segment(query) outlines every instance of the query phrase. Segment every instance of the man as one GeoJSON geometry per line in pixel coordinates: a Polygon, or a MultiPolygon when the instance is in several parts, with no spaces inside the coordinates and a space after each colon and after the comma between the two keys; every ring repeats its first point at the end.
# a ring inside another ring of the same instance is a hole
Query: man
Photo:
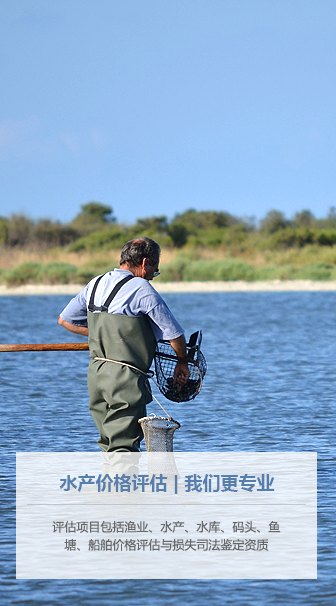
{"type": "MultiPolygon", "coordinates": [[[[119,450],[138,451],[143,435],[138,420],[146,414],[146,405],[152,398],[146,374],[152,364],[157,340],[168,340],[179,358],[186,358],[186,344],[184,332],[160,296],[149,283],[158,273],[160,254],[160,246],[149,238],[144,237],[127,242],[121,250],[120,268],[94,279],[68,304],[59,317],[59,324],[72,332],[89,337],[90,359],[88,374],[88,385],[90,397],[90,411],[100,434],[98,443],[103,451],[114,451],[119,450]]],[[[178,361],[174,374],[174,382],[182,386],[189,378],[188,364],[178,361]]]]}

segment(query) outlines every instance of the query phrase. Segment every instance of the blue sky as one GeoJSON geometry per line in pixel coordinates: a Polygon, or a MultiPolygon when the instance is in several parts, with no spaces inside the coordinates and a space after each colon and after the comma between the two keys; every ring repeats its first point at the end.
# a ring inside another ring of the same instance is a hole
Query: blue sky
{"type": "Polygon", "coordinates": [[[68,222],[78,213],[80,205],[92,199],[112,206],[119,221],[132,222],[138,217],[165,214],[170,217],[188,208],[224,210],[236,215],[263,217],[269,209],[281,209],[288,217],[307,207],[318,217],[325,216],[330,206],[336,205],[336,91],[335,80],[336,52],[336,4],[334,0],[99,0],[1,0],[0,61],[2,92],[0,99],[0,216],[24,212],[35,218],[46,217],[68,222]]]}

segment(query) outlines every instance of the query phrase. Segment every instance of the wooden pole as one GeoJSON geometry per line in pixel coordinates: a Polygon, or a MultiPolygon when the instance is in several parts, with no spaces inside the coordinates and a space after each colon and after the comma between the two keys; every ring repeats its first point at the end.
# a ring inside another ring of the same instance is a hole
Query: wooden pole
{"type": "Polygon", "coordinates": [[[39,344],[0,344],[0,352],[12,352],[35,351],[85,351],[89,350],[88,343],[43,343],[39,344]]]}

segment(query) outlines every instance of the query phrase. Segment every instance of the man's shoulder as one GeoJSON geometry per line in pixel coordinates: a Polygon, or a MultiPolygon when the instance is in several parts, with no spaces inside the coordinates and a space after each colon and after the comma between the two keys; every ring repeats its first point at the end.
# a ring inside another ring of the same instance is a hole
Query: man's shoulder
{"type": "Polygon", "coordinates": [[[139,290],[143,296],[149,296],[157,298],[159,300],[161,300],[161,296],[159,294],[148,280],[145,279],[140,277],[136,277],[134,281],[134,286],[136,286],[139,290]]]}
{"type": "Polygon", "coordinates": [[[86,293],[87,295],[91,293],[98,279],[100,283],[98,287],[100,291],[100,287],[105,291],[114,287],[122,280],[127,277],[131,276],[132,278],[127,282],[126,287],[127,291],[136,293],[139,298],[150,298],[155,305],[163,300],[161,297],[149,281],[141,277],[133,276],[132,271],[116,269],[101,275],[96,276],[86,285],[86,293]]]}
{"type": "Polygon", "coordinates": [[[126,285],[128,290],[137,291],[140,296],[151,296],[160,299],[162,298],[160,296],[148,280],[140,277],[133,276],[132,271],[115,269],[107,273],[95,276],[87,285],[84,290],[88,293],[91,293],[98,280],[98,289],[103,288],[103,290],[111,288],[111,289],[121,281],[127,277],[133,278],[129,280],[126,285]]]}
{"type": "Polygon", "coordinates": [[[104,274],[100,274],[91,279],[87,286],[88,289],[93,288],[97,281],[101,282],[104,284],[109,284],[113,285],[127,276],[132,275],[130,271],[115,269],[104,274]]]}

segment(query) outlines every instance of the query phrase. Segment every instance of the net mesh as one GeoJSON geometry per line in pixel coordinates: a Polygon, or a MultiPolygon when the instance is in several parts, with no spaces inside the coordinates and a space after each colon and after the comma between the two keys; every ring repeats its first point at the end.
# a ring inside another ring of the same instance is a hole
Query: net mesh
{"type": "Polygon", "coordinates": [[[194,359],[189,359],[188,364],[190,375],[188,380],[182,387],[174,382],[174,373],[178,359],[174,351],[169,342],[159,341],[157,345],[155,356],[155,369],[158,386],[160,390],[167,399],[177,402],[182,402],[191,400],[195,398],[201,389],[203,379],[206,372],[206,362],[202,352],[198,349],[193,348],[194,359]]]}
{"type": "Polygon", "coordinates": [[[179,423],[171,418],[151,416],[149,417],[144,417],[139,420],[145,439],[146,448],[147,452],[169,452],[173,451],[173,442],[174,432],[180,427],[179,423]]]}

